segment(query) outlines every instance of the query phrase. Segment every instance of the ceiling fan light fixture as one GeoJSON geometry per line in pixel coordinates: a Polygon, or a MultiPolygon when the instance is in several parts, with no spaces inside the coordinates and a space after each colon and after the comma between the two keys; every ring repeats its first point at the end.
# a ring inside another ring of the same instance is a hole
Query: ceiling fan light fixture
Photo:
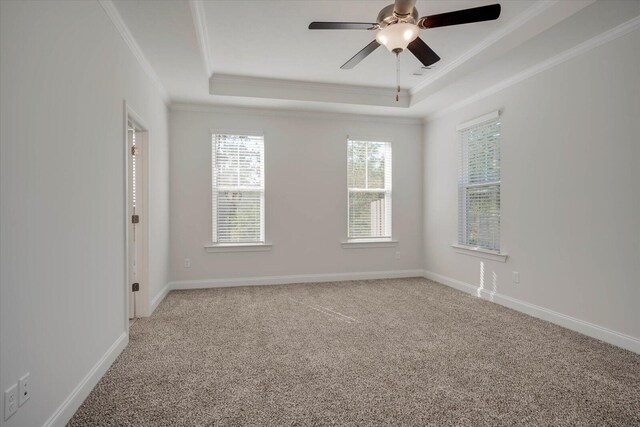
{"type": "Polygon", "coordinates": [[[387,48],[391,53],[398,50],[402,51],[407,48],[408,44],[415,40],[418,36],[419,32],[418,26],[410,23],[398,23],[389,25],[377,32],[376,40],[387,48]]]}

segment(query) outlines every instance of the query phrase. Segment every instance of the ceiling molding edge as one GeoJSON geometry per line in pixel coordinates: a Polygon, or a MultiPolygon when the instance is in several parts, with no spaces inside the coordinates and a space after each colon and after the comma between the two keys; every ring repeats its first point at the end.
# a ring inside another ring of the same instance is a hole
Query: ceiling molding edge
{"type": "Polygon", "coordinates": [[[395,101],[396,89],[389,87],[363,86],[321,82],[314,82],[235,75],[215,74],[210,78],[209,93],[213,95],[252,97],[320,102],[328,102],[344,104],[379,106],[397,108],[409,108],[411,100],[409,91],[405,89],[401,90],[399,102],[395,101]]]}
{"type": "Polygon", "coordinates": [[[162,99],[167,106],[170,104],[170,99],[164,86],[153,68],[146,58],[129,29],[122,18],[113,2],[110,0],[97,0],[103,9],[108,16],[115,27],[144,71],[151,79],[158,90],[162,99]]]}
{"type": "Polygon", "coordinates": [[[478,101],[534,76],[538,74],[561,64],[573,58],[614,40],[640,28],[640,15],[626,22],[589,39],[554,56],[540,63],[514,75],[504,81],[492,86],[458,102],[434,114],[426,116],[423,121],[424,125],[428,122],[442,117],[463,107],[478,101]]]}
{"type": "Polygon", "coordinates": [[[477,55],[509,34],[521,27],[541,13],[555,5],[560,0],[545,0],[537,2],[519,15],[510,23],[506,26],[497,30],[491,34],[481,42],[454,60],[444,67],[432,74],[426,79],[415,85],[411,89],[411,95],[415,94],[477,55]]]}
{"type": "MultiPolygon", "coordinates": [[[[236,75],[216,74],[212,79],[216,81],[229,81],[236,82],[248,85],[261,86],[270,86],[274,88],[280,88],[285,87],[295,89],[328,90],[334,90],[341,93],[360,94],[371,94],[387,96],[391,93],[395,95],[396,91],[395,87],[361,86],[336,83],[316,82],[303,81],[299,80],[277,79],[236,75]]],[[[409,89],[401,89],[401,96],[409,96],[409,89]]]]}
{"type": "Polygon", "coordinates": [[[253,114],[272,117],[288,117],[311,118],[329,120],[346,120],[370,122],[405,125],[423,125],[423,119],[418,117],[401,117],[378,115],[369,115],[353,113],[336,113],[323,111],[305,110],[295,110],[276,108],[248,107],[231,106],[220,104],[213,105],[209,104],[181,103],[172,103],[170,107],[171,111],[179,111],[209,113],[226,114],[253,114]]]}
{"type": "Polygon", "coordinates": [[[206,19],[206,13],[204,8],[204,4],[202,0],[189,0],[189,4],[192,16],[202,60],[208,77],[213,76],[213,61],[209,44],[209,37],[206,19]]]}

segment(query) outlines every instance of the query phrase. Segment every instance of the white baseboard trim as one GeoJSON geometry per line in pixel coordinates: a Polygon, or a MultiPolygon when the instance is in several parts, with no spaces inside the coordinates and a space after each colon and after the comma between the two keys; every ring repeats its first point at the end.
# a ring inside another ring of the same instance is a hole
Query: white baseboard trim
{"type": "Polygon", "coordinates": [[[151,300],[150,311],[149,315],[153,314],[153,313],[158,306],[164,299],[167,295],[171,289],[171,283],[169,283],[151,300]]]}
{"type": "Polygon", "coordinates": [[[126,332],[122,333],[101,358],[97,362],[88,373],[68,396],[49,419],[43,425],[43,427],[64,427],[71,418],[117,357],[128,344],[128,336],[126,332]]]}
{"type": "Polygon", "coordinates": [[[414,269],[410,270],[399,270],[345,273],[315,274],[253,277],[198,280],[174,281],[169,284],[171,290],[178,289],[194,289],[228,287],[272,285],[298,283],[325,282],[360,280],[415,277],[423,277],[424,270],[419,269],[414,269]]]}
{"type": "Polygon", "coordinates": [[[634,337],[585,321],[539,306],[485,289],[445,276],[425,270],[424,277],[426,278],[462,291],[496,303],[515,310],[547,321],[608,343],[640,354],[640,338],[634,337]]]}

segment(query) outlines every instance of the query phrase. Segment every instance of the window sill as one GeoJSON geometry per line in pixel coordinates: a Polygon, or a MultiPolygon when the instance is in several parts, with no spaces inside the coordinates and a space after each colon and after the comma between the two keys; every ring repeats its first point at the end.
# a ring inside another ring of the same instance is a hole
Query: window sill
{"type": "Polygon", "coordinates": [[[399,244],[397,240],[386,239],[388,240],[354,240],[342,242],[341,243],[342,248],[349,249],[372,248],[378,248],[395,247],[399,244]]]}
{"type": "Polygon", "coordinates": [[[456,253],[487,259],[504,263],[508,256],[508,254],[490,250],[484,249],[478,247],[466,246],[457,244],[453,244],[452,247],[456,253]]]}
{"type": "Polygon", "coordinates": [[[272,244],[268,243],[258,243],[236,244],[221,244],[209,243],[204,246],[205,250],[210,253],[237,252],[255,252],[270,251],[272,248],[272,244]]]}

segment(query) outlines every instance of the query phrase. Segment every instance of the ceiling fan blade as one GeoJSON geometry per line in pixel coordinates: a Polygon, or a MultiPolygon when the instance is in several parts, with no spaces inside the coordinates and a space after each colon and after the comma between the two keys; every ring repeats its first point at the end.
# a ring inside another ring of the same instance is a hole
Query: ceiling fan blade
{"type": "Polygon", "coordinates": [[[395,0],[394,9],[394,14],[398,17],[406,17],[412,14],[415,4],[415,0],[395,0]]]}
{"type": "Polygon", "coordinates": [[[419,19],[417,25],[421,28],[431,28],[449,26],[493,20],[497,19],[500,16],[501,8],[500,4],[493,4],[479,7],[455,11],[423,17],[419,19]]]}
{"type": "Polygon", "coordinates": [[[372,30],[377,28],[377,24],[373,23],[344,22],[311,22],[308,28],[312,30],[330,30],[334,29],[343,30],[372,30]]]}
{"type": "Polygon", "coordinates": [[[440,57],[419,37],[412,42],[407,47],[410,52],[425,66],[429,66],[439,61],[440,57]]]}
{"type": "Polygon", "coordinates": [[[339,68],[346,69],[351,69],[354,67],[370,54],[381,45],[375,40],[374,40],[365,47],[344,64],[339,68]]]}

